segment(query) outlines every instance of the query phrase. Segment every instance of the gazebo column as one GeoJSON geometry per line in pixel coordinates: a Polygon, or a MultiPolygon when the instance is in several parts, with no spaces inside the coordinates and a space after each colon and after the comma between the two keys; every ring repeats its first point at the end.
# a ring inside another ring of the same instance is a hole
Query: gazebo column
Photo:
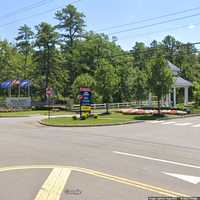
{"type": "Polygon", "coordinates": [[[174,87],[173,90],[173,105],[175,108],[177,103],[176,100],[176,87],[174,87]]]}
{"type": "Polygon", "coordinates": [[[171,106],[171,94],[170,92],[167,96],[167,104],[170,108],[171,106]]]}
{"type": "Polygon", "coordinates": [[[189,100],[188,87],[185,87],[184,90],[184,105],[187,105],[189,100]]]}
{"type": "Polygon", "coordinates": [[[148,103],[151,108],[152,105],[152,93],[149,93],[149,96],[148,103]]]}

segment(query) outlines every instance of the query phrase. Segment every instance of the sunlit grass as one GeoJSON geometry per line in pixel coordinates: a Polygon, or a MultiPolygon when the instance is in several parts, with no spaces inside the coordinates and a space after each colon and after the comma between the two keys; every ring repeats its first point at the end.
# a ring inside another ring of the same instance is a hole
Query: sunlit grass
{"type": "MultiPolygon", "coordinates": [[[[79,119],[75,120],[71,118],[67,117],[61,117],[49,119],[42,120],[44,121],[42,122],[48,125],[68,126],[85,125],[90,125],[109,124],[118,124],[132,122],[140,120],[149,120],[164,119],[162,118],[164,117],[153,116],[151,115],[139,115],[141,116],[135,115],[124,115],[120,113],[113,113],[109,115],[102,115],[97,118],[99,119],[89,118],[85,120],[81,120],[79,119]]],[[[168,117],[167,115],[163,118],[169,118],[168,117]]]]}

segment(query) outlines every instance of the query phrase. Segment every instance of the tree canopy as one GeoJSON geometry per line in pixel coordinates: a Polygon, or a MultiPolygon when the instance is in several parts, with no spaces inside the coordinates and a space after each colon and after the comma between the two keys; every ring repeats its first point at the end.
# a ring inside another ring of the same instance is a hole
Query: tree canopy
{"type": "Polygon", "coordinates": [[[114,39],[102,33],[98,33],[91,31],[87,31],[85,15],[72,5],[69,5],[56,12],[55,17],[57,20],[57,25],[51,25],[44,21],[32,28],[25,24],[19,28],[15,44],[5,40],[0,40],[0,81],[12,79],[29,79],[32,83],[32,97],[36,99],[45,99],[45,89],[49,86],[54,88],[56,97],[60,99],[67,97],[73,98],[77,100],[78,91],[80,86],[85,85],[92,88],[95,92],[96,100],[100,102],[118,102],[147,99],[148,94],[150,91],[159,98],[167,93],[172,85],[172,76],[169,70],[166,66],[167,59],[181,68],[180,76],[194,82],[199,82],[200,78],[200,55],[194,45],[189,43],[183,43],[168,35],[161,41],[153,40],[151,44],[148,46],[142,42],[136,42],[130,51],[126,51],[121,48],[114,39]]]}

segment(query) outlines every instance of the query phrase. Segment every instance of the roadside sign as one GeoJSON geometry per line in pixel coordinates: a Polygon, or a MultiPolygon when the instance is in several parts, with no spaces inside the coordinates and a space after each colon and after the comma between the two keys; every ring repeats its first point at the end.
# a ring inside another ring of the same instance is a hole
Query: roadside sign
{"type": "Polygon", "coordinates": [[[52,97],[53,95],[53,89],[49,87],[47,88],[46,89],[46,96],[48,97],[52,97]]]}
{"type": "Polygon", "coordinates": [[[91,90],[88,88],[81,88],[80,91],[80,104],[83,106],[90,106],[91,104],[91,90]]]}
{"type": "Polygon", "coordinates": [[[91,112],[91,105],[92,101],[91,103],[92,96],[91,89],[89,88],[80,88],[80,112],[82,115],[82,112],[91,112]]]}
{"type": "Polygon", "coordinates": [[[81,106],[81,110],[84,112],[91,112],[91,106],[81,106]]]}

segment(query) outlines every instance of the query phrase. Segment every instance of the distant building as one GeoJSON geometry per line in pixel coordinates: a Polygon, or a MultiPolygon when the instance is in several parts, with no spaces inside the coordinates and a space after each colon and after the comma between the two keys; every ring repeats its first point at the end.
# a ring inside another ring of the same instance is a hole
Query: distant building
{"type": "Polygon", "coordinates": [[[173,64],[169,61],[167,61],[168,67],[171,69],[174,76],[176,80],[175,79],[175,83],[173,87],[173,104],[171,101],[171,92],[169,95],[167,99],[167,101],[169,105],[173,105],[175,108],[177,104],[177,97],[176,92],[177,88],[184,88],[184,104],[187,105],[189,100],[189,96],[188,92],[189,88],[193,85],[192,84],[190,81],[186,80],[179,76],[179,75],[181,71],[181,69],[175,65],[173,64]]]}
{"type": "MultiPolygon", "coordinates": [[[[177,88],[184,88],[184,105],[187,105],[189,101],[189,92],[188,94],[189,89],[192,85],[192,83],[190,81],[186,80],[179,76],[181,69],[175,65],[173,64],[169,61],[167,61],[167,64],[168,66],[171,70],[174,76],[175,80],[174,84],[172,88],[172,92],[171,90],[168,95],[164,98],[163,97],[162,105],[168,106],[172,106],[176,107],[177,103],[177,88]]],[[[149,104],[151,107],[152,103],[152,97],[150,93],[149,98],[149,104]]]]}

